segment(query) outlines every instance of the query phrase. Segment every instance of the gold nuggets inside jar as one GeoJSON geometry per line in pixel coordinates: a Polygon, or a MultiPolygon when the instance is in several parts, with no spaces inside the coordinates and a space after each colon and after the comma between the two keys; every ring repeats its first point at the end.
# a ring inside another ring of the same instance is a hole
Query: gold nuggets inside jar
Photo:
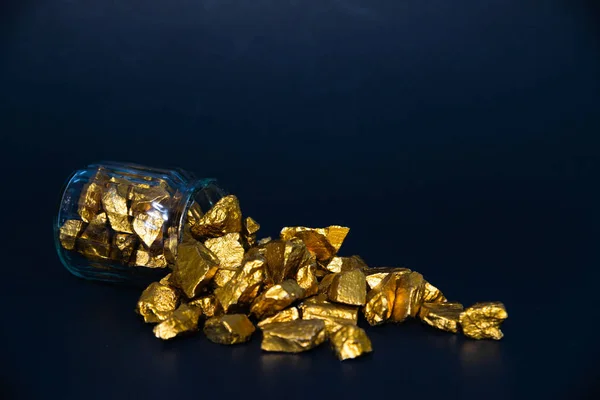
{"type": "Polygon", "coordinates": [[[166,274],[175,264],[177,247],[184,237],[184,231],[203,218],[205,214],[225,193],[210,179],[197,179],[192,175],[182,170],[164,170],[123,163],[101,163],[75,172],[68,181],[64,190],[55,227],[57,250],[64,265],[75,275],[88,279],[123,282],[147,283],[166,274]]]}

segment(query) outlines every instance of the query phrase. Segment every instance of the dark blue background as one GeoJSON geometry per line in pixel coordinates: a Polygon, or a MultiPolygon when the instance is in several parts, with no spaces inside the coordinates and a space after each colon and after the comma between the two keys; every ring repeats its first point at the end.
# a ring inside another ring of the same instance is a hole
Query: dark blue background
{"type": "Polygon", "coordinates": [[[2,311],[0,385],[5,398],[249,398],[370,398],[580,398],[597,390],[599,345],[592,319],[598,315],[598,175],[591,171],[597,159],[600,128],[600,47],[597,3],[590,1],[465,0],[177,1],[62,1],[2,2],[0,48],[0,134],[2,138],[2,311]],[[501,299],[509,311],[502,342],[470,341],[413,323],[368,329],[376,352],[358,361],[339,363],[326,347],[302,356],[260,354],[258,334],[250,344],[224,348],[197,337],[162,344],[132,311],[140,290],[84,282],[69,275],[60,265],[53,247],[51,226],[62,184],[72,170],[105,159],[165,167],[177,166],[220,179],[223,186],[240,197],[244,212],[261,222],[263,235],[276,235],[281,226],[343,224],[353,228],[341,253],[361,255],[371,266],[403,265],[420,271],[452,299],[466,303],[501,299]]]}

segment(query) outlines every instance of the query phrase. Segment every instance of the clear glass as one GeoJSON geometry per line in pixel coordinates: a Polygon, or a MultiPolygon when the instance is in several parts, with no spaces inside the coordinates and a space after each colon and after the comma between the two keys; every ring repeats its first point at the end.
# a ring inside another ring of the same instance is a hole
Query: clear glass
{"type": "Polygon", "coordinates": [[[74,172],[68,180],[63,191],[60,205],[54,227],[56,249],[63,264],[72,274],[85,279],[143,285],[167,274],[175,260],[176,246],[182,239],[188,218],[198,217],[226,194],[216,183],[215,179],[197,179],[191,173],[181,170],[164,170],[126,163],[102,162],[74,172]]]}

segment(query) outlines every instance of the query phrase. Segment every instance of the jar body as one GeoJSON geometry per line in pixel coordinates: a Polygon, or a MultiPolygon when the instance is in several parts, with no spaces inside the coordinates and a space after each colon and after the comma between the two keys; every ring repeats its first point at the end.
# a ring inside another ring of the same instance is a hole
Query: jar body
{"type": "Polygon", "coordinates": [[[142,285],[167,274],[175,261],[177,246],[186,234],[186,229],[226,193],[216,185],[215,179],[197,179],[190,173],[180,170],[165,170],[124,163],[105,162],[91,165],[72,174],[65,187],[54,227],[56,248],[63,265],[73,274],[85,279],[138,284],[142,285]]]}

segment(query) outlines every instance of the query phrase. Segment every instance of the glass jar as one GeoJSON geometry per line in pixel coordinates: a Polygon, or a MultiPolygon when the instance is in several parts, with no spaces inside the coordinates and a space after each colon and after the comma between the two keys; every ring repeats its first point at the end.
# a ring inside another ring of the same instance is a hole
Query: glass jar
{"type": "Polygon", "coordinates": [[[54,226],[55,243],[58,254],[65,267],[76,276],[87,279],[114,282],[132,283],[142,285],[166,275],[175,261],[177,245],[182,241],[188,227],[225,194],[217,185],[215,179],[197,179],[191,173],[181,170],[164,170],[126,163],[103,162],[74,172],[67,182],[63,192],[57,217],[54,226]]]}

